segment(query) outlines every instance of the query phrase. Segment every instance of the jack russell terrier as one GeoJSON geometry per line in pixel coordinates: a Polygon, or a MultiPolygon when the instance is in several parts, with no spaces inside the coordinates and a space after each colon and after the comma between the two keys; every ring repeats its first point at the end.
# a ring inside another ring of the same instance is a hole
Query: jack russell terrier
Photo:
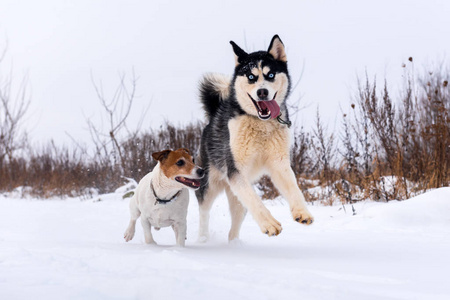
{"type": "Polygon", "coordinates": [[[174,151],[169,150],[153,153],[152,157],[159,162],[152,171],[142,178],[129,204],[131,217],[129,225],[124,235],[125,242],[129,242],[134,236],[136,222],[140,215],[146,244],[156,244],[153,238],[151,230],[152,225],[157,231],[162,227],[172,226],[175,233],[177,246],[185,247],[186,233],[187,228],[186,221],[189,198],[189,193],[187,187],[195,190],[200,187],[200,180],[204,175],[204,170],[194,164],[194,160],[187,149],[182,148],[174,151]]]}

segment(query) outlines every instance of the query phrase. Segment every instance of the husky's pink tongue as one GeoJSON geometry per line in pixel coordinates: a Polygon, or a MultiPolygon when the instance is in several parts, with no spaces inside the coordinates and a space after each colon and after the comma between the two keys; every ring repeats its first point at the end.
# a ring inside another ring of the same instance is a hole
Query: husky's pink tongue
{"type": "Polygon", "coordinates": [[[275,100],[271,100],[269,101],[260,101],[258,102],[259,106],[263,111],[268,109],[270,111],[271,115],[270,119],[274,119],[279,116],[280,111],[280,107],[279,106],[275,100]]]}

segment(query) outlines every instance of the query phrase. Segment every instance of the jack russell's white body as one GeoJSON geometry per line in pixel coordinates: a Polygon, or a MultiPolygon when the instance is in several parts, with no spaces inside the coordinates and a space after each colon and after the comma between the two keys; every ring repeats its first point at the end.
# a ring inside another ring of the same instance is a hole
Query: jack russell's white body
{"type": "Polygon", "coordinates": [[[162,227],[166,227],[171,226],[175,232],[176,242],[178,246],[185,246],[187,227],[186,222],[189,200],[189,193],[186,187],[197,188],[197,179],[201,178],[203,173],[202,169],[195,166],[189,157],[176,157],[166,158],[158,161],[158,163],[152,171],[142,178],[129,204],[131,217],[129,225],[124,235],[124,237],[127,242],[134,237],[136,221],[140,216],[146,244],[155,244],[151,230],[153,226],[157,231],[162,227]],[[184,160],[184,165],[173,168],[180,160],[184,160]],[[189,176],[196,179],[191,179],[183,176],[189,176]]]}

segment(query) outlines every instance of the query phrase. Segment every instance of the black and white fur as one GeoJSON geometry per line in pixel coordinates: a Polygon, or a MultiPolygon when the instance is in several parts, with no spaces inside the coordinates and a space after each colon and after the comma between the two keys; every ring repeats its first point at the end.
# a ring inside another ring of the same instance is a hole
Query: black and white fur
{"type": "Polygon", "coordinates": [[[248,209],[262,231],[270,236],[279,234],[282,229],[281,224],[271,215],[251,185],[264,174],[268,174],[277,188],[287,200],[294,220],[307,225],[313,223],[313,218],[307,208],[304,197],[297,184],[295,176],[290,166],[290,136],[288,127],[289,117],[286,102],[290,89],[290,83],[284,46],[279,37],[275,34],[267,51],[260,51],[248,54],[233,42],[231,42],[235,56],[235,71],[233,77],[217,74],[209,74],[204,77],[200,85],[200,97],[209,122],[202,134],[199,163],[206,171],[200,189],[196,191],[200,209],[199,237],[202,242],[209,238],[209,213],[214,200],[219,193],[225,190],[229,203],[232,221],[230,232],[228,237],[230,241],[239,238],[239,230],[248,209]]]}

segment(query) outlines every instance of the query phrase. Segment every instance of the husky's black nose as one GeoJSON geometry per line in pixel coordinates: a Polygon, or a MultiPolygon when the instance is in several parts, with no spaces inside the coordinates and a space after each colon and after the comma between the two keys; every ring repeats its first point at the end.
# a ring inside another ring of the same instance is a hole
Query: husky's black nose
{"type": "Polygon", "coordinates": [[[196,171],[197,175],[201,178],[203,177],[205,172],[204,169],[200,168],[199,167],[196,171]]]}
{"type": "Polygon", "coordinates": [[[257,91],[257,95],[260,100],[264,100],[267,99],[269,92],[267,89],[263,88],[264,89],[258,89],[257,91]]]}

